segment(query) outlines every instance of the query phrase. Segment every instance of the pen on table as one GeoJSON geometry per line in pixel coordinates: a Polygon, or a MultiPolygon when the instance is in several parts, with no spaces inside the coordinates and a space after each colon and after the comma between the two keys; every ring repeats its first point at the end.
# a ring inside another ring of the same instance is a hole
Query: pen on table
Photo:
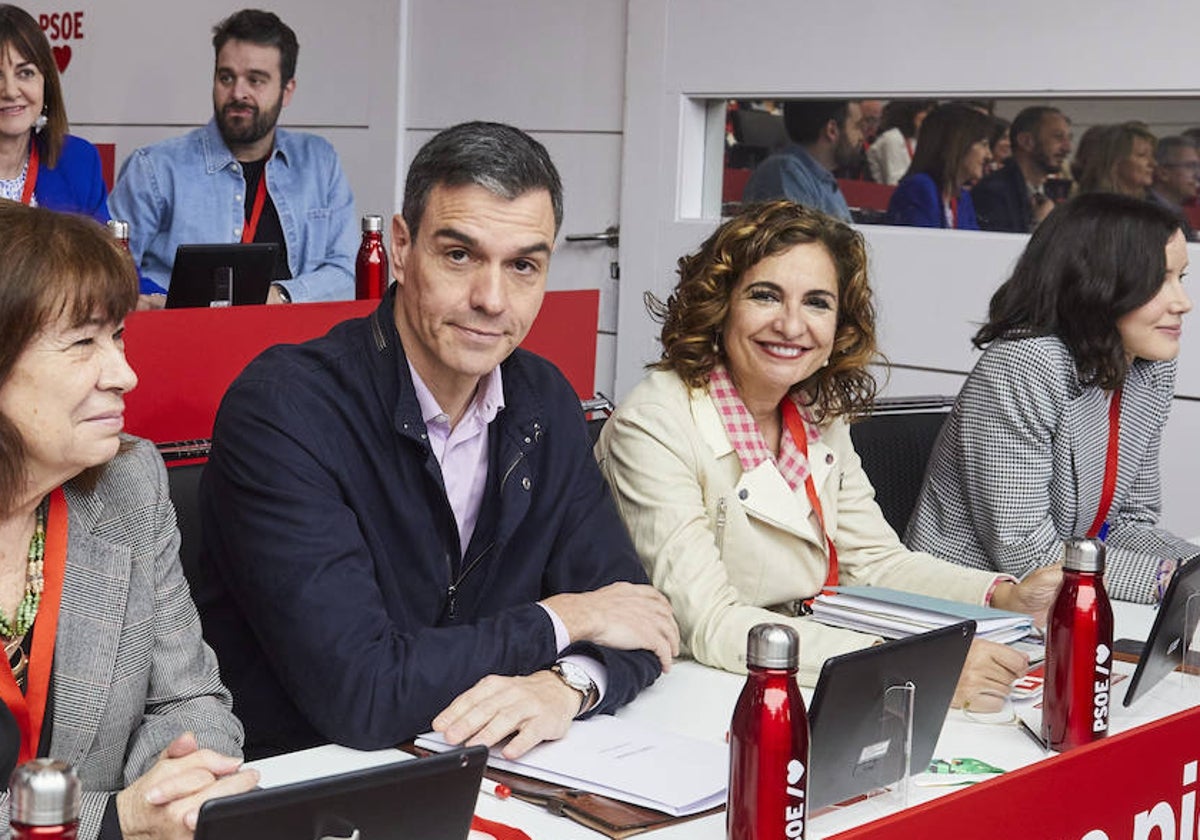
{"type": "Polygon", "coordinates": [[[511,796],[511,790],[508,786],[485,777],[481,780],[480,787],[481,792],[485,793],[497,799],[504,800],[511,796]]]}

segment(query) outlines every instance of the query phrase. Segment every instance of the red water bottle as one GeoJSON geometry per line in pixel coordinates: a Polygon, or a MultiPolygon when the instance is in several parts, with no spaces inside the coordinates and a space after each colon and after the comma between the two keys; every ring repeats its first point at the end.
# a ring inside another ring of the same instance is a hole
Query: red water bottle
{"type": "Polygon", "coordinates": [[[382,237],[383,219],[380,215],[369,214],[362,217],[362,242],[356,259],[356,299],[380,299],[387,289],[388,281],[387,259],[382,237]]]}
{"type": "Polygon", "coordinates": [[[11,834],[12,840],[76,840],[80,802],[80,783],[75,771],[69,764],[55,759],[39,758],[20,765],[13,772],[9,782],[11,834]]]}
{"type": "Polygon", "coordinates": [[[759,624],[749,631],[747,653],[748,678],[735,707],[730,732],[730,772],[727,815],[727,840],[798,840],[806,836],[809,747],[809,727],[806,709],[796,681],[799,641],[794,628],[780,624],[759,624]]]}
{"type": "Polygon", "coordinates": [[[1108,730],[1113,638],[1113,611],[1103,583],[1106,547],[1097,540],[1079,539],[1065,542],[1063,580],[1052,609],[1047,634],[1042,734],[1049,746],[1056,751],[1064,751],[1106,736],[1108,730]]]}

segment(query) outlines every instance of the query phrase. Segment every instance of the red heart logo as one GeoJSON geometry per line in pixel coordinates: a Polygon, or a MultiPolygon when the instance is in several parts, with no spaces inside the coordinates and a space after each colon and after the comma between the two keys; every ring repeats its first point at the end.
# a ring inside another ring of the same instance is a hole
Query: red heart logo
{"type": "Polygon", "coordinates": [[[72,58],[72,49],[69,45],[52,46],[53,54],[57,68],[60,74],[65,71],[72,58]]]}

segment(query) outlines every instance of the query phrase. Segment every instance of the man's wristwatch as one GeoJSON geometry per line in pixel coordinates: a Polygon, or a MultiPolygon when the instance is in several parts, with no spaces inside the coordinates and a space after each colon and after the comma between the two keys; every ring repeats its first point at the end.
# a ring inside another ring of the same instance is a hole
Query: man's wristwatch
{"type": "Polygon", "coordinates": [[[279,283],[273,283],[272,286],[278,293],[284,303],[292,303],[292,299],[290,293],[285,286],[279,283]]]}
{"type": "Polygon", "coordinates": [[[578,715],[594,707],[599,698],[599,692],[595,683],[584,668],[572,662],[564,660],[557,662],[548,669],[558,677],[569,687],[581,693],[582,697],[578,715]]]}

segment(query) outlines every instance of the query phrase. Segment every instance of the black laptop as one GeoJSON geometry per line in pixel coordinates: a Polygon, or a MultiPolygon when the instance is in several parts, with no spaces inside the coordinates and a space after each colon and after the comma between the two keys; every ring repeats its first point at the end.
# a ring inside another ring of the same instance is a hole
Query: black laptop
{"type": "Polygon", "coordinates": [[[201,807],[194,840],[398,840],[465,840],[468,835],[488,751],[480,746],[444,753],[210,800],[201,807]]]}
{"type": "Polygon", "coordinates": [[[892,784],[904,775],[904,748],[907,732],[903,710],[906,704],[903,694],[888,689],[912,683],[915,691],[910,768],[913,774],[924,772],[929,765],[975,632],[975,621],[966,621],[827,659],[822,669],[810,706],[810,769],[808,808],[810,812],[892,784]]]}
{"type": "Polygon", "coordinates": [[[1200,614],[1200,598],[1192,599],[1200,593],[1200,556],[1195,556],[1183,562],[1171,580],[1157,613],[1152,627],[1123,700],[1123,705],[1127,707],[1150,690],[1168,674],[1183,663],[1185,652],[1194,636],[1200,614]],[[1189,600],[1192,604],[1191,616],[1187,616],[1189,600]]]}
{"type": "Polygon", "coordinates": [[[177,246],[165,308],[208,307],[215,301],[228,301],[233,305],[265,304],[272,280],[279,246],[272,243],[236,243],[232,244],[189,244],[177,246]],[[224,282],[224,278],[231,278],[230,288],[217,288],[224,282]]]}

